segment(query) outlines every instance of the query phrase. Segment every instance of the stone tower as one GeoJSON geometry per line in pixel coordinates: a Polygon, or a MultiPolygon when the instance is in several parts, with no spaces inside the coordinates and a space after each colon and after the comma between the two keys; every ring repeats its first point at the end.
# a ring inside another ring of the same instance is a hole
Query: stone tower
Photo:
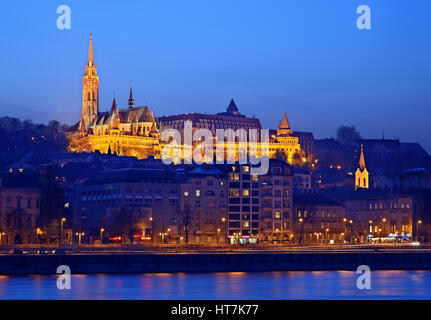
{"type": "Polygon", "coordinates": [[[355,175],[355,189],[369,189],[369,174],[366,168],[364,154],[363,149],[363,145],[361,145],[361,153],[359,161],[359,167],[356,172],[355,175]]]}
{"type": "Polygon", "coordinates": [[[97,68],[94,63],[94,59],[92,39],[92,35],[90,32],[90,37],[88,55],[88,60],[85,66],[85,72],[83,77],[82,88],[82,106],[81,121],[83,120],[85,124],[81,124],[81,127],[85,127],[85,131],[89,127],[97,117],[99,108],[99,78],[97,75],[97,68]]]}

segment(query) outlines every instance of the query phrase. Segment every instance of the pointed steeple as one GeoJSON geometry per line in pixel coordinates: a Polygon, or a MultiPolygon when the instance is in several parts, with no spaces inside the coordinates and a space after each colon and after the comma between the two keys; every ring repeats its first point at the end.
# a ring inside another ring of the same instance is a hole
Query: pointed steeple
{"type": "Polygon", "coordinates": [[[290,125],[287,117],[286,112],[284,112],[283,121],[282,119],[281,128],[284,129],[290,129],[290,125]]]}
{"type": "Polygon", "coordinates": [[[239,111],[235,103],[233,98],[232,98],[228,106],[226,111],[228,112],[226,113],[232,113],[230,114],[238,115],[239,111]]]}
{"type": "Polygon", "coordinates": [[[132,109],[134,108],[134,101],[132,89],[132,85],[130,82],[130,93],[128,103],[129,108],[132,109]]]}
{"type": "Polygon", "coordinates": [[[361,152],[359,162],[360,169],[363,170],[366,168],[364,155],[363,148],[363,144],[361,144],[361,152]]]}
{"type": "Polygon", "coordinates": [[[111,108],[111,112],[118,111],[118,110],[115,97],[114,96],[113,101],[111,108]]]}
{"type": "Polygon", "coordinates": [[[94,65],[94,57],[93,50],[92,37],[92,33],[90,33],[89,49],[88,52],[88,61],[87,63],[89,66],[94,65]]]}
{"type": "Polygon", "coordinates": [[[355,176],[355,188],[356,190],[361,189],[369,189],[370,184],[369,179],[369,173],[366,168],[365,163],[365,159],[363,149],[363,145],[361,145],[361,152],[359,162],[359,167],[356,171],[355,176]]]}
{"type": "Polygon", "coordinates": [[[109,120],[110,124],[114,129],[118,129],[120,121],[120,117],[115,98],[114,96],[113,102],[111,108],[111,115],[109,116],[109,120]]]}

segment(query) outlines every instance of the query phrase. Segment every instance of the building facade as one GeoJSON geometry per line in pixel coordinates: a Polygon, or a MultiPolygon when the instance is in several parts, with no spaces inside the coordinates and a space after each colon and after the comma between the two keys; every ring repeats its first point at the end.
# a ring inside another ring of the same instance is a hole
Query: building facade
{"type": "MultiPolygon", "coordinates": [[[[122,243],[134,243],[144,241],[148,243],[166,243],[170,240],[179,238],[178,228],[179,187],[175,182],[175,176],[166,168],[130,168],[128,169],[119,169],[102,172],[77,187],[76,192],[77,204],[74,211],[74,233],[84,233],[87,238],[80,240],[86,242],[102,241],[100,230],[104,229],[104,237],[118,239],[122,243]]],[[[75,242],[79,239],[75,238],[75,242]]]]}
{"type": "Polygon", "coordinates": [[[115,98],[109,111],[99,111],[99,78],[93,52],[93,38],[90,34],[89,51],[82,82],[82,97],[81,120],[68,130],[67,137],[69,142],[68,151],[72,153],[89,153],[97,151],[106,154],[112,153],[121,156],[130,156],[144,159],[150,156],[157,158],[169,156],[161,153],[163,149],[169,142],[161,139],[162,130],[175,129],[179,131],[182,137],[177,147],[181,155],[181,159],[187,158],[191,147],[193,151],[200,145],[200,141],[193,141],[189,144],[184,142],[184,121],[192,121],[192,134],[199,129],[206,129],[213,137],[214,155],[217,144],[222,145],[225,151],[224,158],[230,153],[234,153],[234,159],[238,161],[241,153],[245,151],[247,155],[275,157],[282,152],[291,164],[294,154],[301,151],[298,137],[295,137],[285,114],[277,129],[276,134],[268,136],[267,144],[261,144],[261,126],[259,120],[255,118],[248,118],[240,113],[233,99],[227,108],[226,112],[210,115],[196,113],[162,117],[156,118],[152,110],[146,106],[136,107],[131,87],[127,108],[119,108],[115,98]],[[224,136],[224,141],[217,141],[216,130],[232,130],[233,140],[229,140],[230,133],[224,136]],[[248,143],[251,136],[250,129],[256,132],[256,142],[248,143]],[[242,137],[247,141],[244,145],[240,145],[242,137]]]}
{"type": "Polygon", "coordinates": [[[224,167],[216,166],[202,168],[198,167],[188,168],[184,168],[185,172],[179,174],[178,178],[178,182],[180,190],[180,208],[179,221],[180,225],[181,243],[208,244],[225,244],[227,241],[227,179],[224,167]]]}
{"type": "Polygon", "coordinates": [[[2,244],[10,244],[37,243],[43,232],[40,228],[40,219],[41,189],[36,175],[23,173],[21,174],[10,174],[5,176],[1,179],[0,196],[0,218],[1,222],[0,227],[0,238],[2,244]]]}
{"type": "Polygon", "coordinates": [[[429,191],[425,190],[403,190],[375,189],[361,192],[353,192],[340,197],[340,201],[344,203],[346,210],[346,217],[348,220],[348,229],[351,239],[350,241],[356,243],[365,243],[371,241],[372,238],[386,238],[390,235],[396,235],[405,236],[411,240],[416,239],[427,242],[431,240],[430,236],[431,212],[431,196],[429,191]]]}
{"type": "Polygon", "coordinates": [[[230,167],[228,179],[229,179],[229,202],[228,217],[229,227],[228,236],[232,244],[259,243],[274,243],[289,242],[293,235],[292,214],[293,172],[293,168],[284,161],[275,159],[270,159],[269,172],[265,175],[250,175],[250,167],[247,163],[242,165],[237,164],[230,167]]]}
{"type": "Polygon", "coordinates": [[[346,233],[345,225],[346,221],[345,209],[343,204],[321,196],[313,194],[296,194],[294,198],[295,224],[295,240],[297,244],[312,243],[324,243],[328,244],[339,243],[343,243],[346,233]]]}

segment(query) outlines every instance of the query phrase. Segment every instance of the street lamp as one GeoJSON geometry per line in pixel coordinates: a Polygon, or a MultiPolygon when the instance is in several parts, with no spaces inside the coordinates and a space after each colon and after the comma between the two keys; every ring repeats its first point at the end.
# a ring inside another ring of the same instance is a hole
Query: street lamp
{"type": "Polygon", "coordinates": [[[66,218],[62,218],[61,221],[61,228],[60,232],[61,230],[60,237],[60,241],[62,244],[63,240],[63,225],[66,220],[66,218]]]}
{"type": "Polygon", "coordinates": [[[219,234],[221,230],[219,227],[217,230],[217,244],[219,244],[219,234]]]}
{"type": "Polygon", "coordinates": [[[227,219],[224,217],[223,216],[221,220],[223,223],[223,227],[225,232],[224,233],[224,243],[226,243],[228,238],[228,228],[226,224],[227,219]]]}
{"type": "Polygon", "coordinates": [[[103,233],[105,230],[106,229],[102,228],[100,230],[100,243],[103,244],[103,233]]]}
{"type": "Polygon", "coordinates": [[[352,242],[353,238],[353,220],[349,220],[350,228],[350,243],[352,242]]]}
{"type": "Polygon", "coordinates": [[[418,241],[419,239],[419,224],[422,224],[422,221],[420,220],[418,220],[416,226],[417,226],[416,231],[416,235],[418,241]]]}
{"type": "Polygon", "coordinates": [[[3,231],[1,234],[0,232],[0,244],[2,244],[2,236],[6,235],[5,234],[3,231]]]}
{"type": "Polygon", "coordinates": [[[39,236],[44,233],[42,231],[39,227],[36,229],[37,242],[39,242],[39,236]]]}
{"type": "Polygon", "coordinates": [[[150,222],[151,220],[151,240],[153,244],[155,240],[154,237],[154,220],[152,216],[150,217],[149,218],[150,222]]]}
{"type": "Polygon", "coordinates": [[[162,240],[162,244],[164,244],[164,240],[166,235],[168,234],[166,233],[159,233],[160,237],[161,235],[162,240]]]}
{"type": "Polygon", "coordinates": [[[81,232],[75,234],[79,237],[79,245],[81,245],[81,237],[85,235],[85,233],[81,232]]]}

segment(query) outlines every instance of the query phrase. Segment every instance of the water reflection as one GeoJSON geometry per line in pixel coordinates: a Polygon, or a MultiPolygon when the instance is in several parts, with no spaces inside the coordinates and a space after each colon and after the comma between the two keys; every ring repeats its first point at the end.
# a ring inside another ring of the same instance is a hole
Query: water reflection
{"type": "Polygon", "coordinates": [[[355,272],[343,271],[308,272],[226,273],[192,274],[179,273],[173,274],[108,275],[104,274],[86,275],[72,275],[72,290],[58,290],[56,284],[57,276],[28,276],[24,277],[0,276],[0,299],[368,299],[431,299],[431,271],[372,271],[372,289],[360,291],[356,287],[356,280],[358,276],[355,272]]]}

